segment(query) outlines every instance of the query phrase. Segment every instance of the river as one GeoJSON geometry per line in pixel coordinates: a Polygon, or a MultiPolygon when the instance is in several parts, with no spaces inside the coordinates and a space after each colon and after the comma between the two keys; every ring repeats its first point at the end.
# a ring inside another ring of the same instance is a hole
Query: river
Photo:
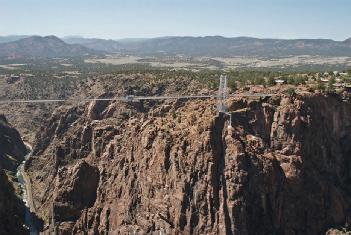
{"type": "Polygon", "coordinates": [[[32,147],[28,144],[26,144],[27,148],[29,151],[27,155],[26,154],[25,159],[17,169],[17,173],[16,173],[20,186],[22,190],[22,199],[25,204],[25,221],[24,219],[25,225],[29,228],[30,234],[31,235],[37,235],[39,234],[39,230],[37,229],[33,215],[30,210],[30,205],[28,201],[29,196],[30,198],[29,192],[24,175],[24,165],[26,161],[32,154],[32,147]]]}

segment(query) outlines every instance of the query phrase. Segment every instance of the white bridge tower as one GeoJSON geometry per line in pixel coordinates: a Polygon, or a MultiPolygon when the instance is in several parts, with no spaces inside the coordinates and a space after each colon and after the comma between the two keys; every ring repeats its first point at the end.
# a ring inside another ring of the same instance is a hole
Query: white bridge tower
{"type": "Polygon", "coordinates": [[[219,113],[226,113],[227,111],[227,100],[228,96],[227,81],[227,76],[225,75],[221,75],[220,77],[220,81],[218,94],[217,101],[217,109],[219,113]]]}
{"type": "Polygon", "coordinates": [[[229,116],[229,120],[228,129],[232,129],[232,125],[231,124],[232,120],[232,116],[231,113],[228,112],[227,102],[228,94],[228,77],[225,75],[221,75],[220,77],[220,81],[217,99],[217,107],[218,113],[221,113],[229,116]]]}

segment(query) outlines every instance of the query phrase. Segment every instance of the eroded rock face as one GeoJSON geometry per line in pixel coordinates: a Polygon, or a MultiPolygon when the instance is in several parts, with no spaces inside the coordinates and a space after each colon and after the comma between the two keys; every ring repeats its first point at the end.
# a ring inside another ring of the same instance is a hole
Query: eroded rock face
{"type": "Polygon", "coordinates": [[[55,221],[62,222],[76,220],[80,217],[80,213],[82,209],[87,208],[93,206],[96,199],[97,189],[99,181],[99,172],[97,168],[92,166],[88,164],[84,161],[79,162],[71,168],[60,168],[56,179],[56,183],[55,187],[57,190],[54,195],[53,210],[53,214],[55,221]]]}
{"type": "MultiPolygon", "coordinates": [[[[348,228],[350,221],[351,186],[350,182],[351,132],[351,104],[336,97],[325,97],[321,95],[307,95],[297,97],[275,97],[265,100],[231,100],[230,105],[233,129],[227,129],[229,117],[215,114],[215,101],[193,101],[164,104],[147,112],[133,112],[130,118],[122,115],[123,104],[114,103],[104,104],[101,113],[110,113],[105,117],[92,121],[91,115],[80,117],[59,136],[52,133],[51,128],[43,129],[42,135],[52,140],[43,150],[39,148],[45,140],[39,139],[37,152],[26,169],[33,180],[33,189],[35,202],[47,224],[47,231],[49,231],[52,216],[57,219],[56,230],[62,233],[124,234],[136,231],[144,234],[160,231],[171,234],[323,234],[329,229],[341,226],[348,228]],[[50,216],[52,204],[54,214],[50,216]],[[83,200],[83,195],[91,195],[83,200]]],[[[61,116],[69,116],[73,109],[67,109],[61,116]]]]}
{"type": "Polygon", "coordinates": [[[27,151],[25,146],[17,130],[11,126],[3,115],[0,115],[0,234],[27,234],[28,232],[24,225],[24,212],[25,206],[21,199],[17,195],[21,192],[16,192],[16,188],[13,183],[16,168],[24,158],[27,151]]]}
{"type": "Polygon", "coordinates": [[[15,171],[19,164],[23,161],[25,156],[27,152],[27,149],[22,140],[18,131],[9,124],[4,115],[0,115],[0,166],[2,166],[6,169],[11,171],[15,171]]]}
{"type": "Polygon", "coordinates": [[[8,176],[2,168],[0,168],[0,234],[26,234],[29,232],[25,229],[24,224],[24,212],[25,206],[21,199],[17,197],[14,186],[11,183],[8,176]]]}

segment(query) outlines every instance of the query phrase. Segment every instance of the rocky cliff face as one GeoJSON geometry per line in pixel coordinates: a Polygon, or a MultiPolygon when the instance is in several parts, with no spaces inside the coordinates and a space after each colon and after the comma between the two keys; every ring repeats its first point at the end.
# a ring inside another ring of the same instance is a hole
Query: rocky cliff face
{"type": "Polygon", "coordinates": [[[11,171],[15,171],[19,164],[23,161],[25,156],[27,152],[27,149],[22,140],[18,131],[9,124],[6,118],[2,115],[0,115],[0,166],[6,169],[11,171]]]}
{"type": "Polygon", "coordinates": [[[27,230],[23,227],[24,221],[24,204],[18,196],[19,195],[18,188],[14,187],[15,175],[16,168],[24,158],[27,151],[25,146],[20,137],[19,133],[9,124],[4,116],[0,114],[0,234],[26,234],[27,230]]]}
{"type": "Polygon", "coordinates": [[[351,132],[351,103],[337,97],[318,95],[306,95],[294,97],[274,97],[263,100],[230,100],[230,108],[233,128],[229,130],[229,116],[216,115],[214,100],[164,103],[154,108],[146,108],[142,102],[131,105],[95,102],[86,107],[62,108],[56,112],[39,133],[33,155],[26,165],[26,170],[31,178],[34,203],[38,213],[46,222],[46,233],[55,230],[61,234],[81,234],[87,232],[94,234],[124,234],[136,231],[142,234],[162,231],[168,234],[321,234],[331,228],[348,227],[350,223],[351,188],[350,184],[351,132]]]}

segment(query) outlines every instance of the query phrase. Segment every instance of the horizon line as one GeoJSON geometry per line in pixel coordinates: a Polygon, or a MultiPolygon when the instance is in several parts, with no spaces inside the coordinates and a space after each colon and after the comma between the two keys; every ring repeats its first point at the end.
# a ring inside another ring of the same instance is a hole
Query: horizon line
{"type": "Polygon", "coordinates": [[[212,35],[167,35],[163,36],[145,37],[131,37],[113,38],[93,36],[71,35],[60,36],[53,34],[45,34],[47,35],[39,34],[9,34],[5,35],[0,35],[0,37],[31,37],[35,36],[44,37],[54,36],[61,39],[74,38],[91,39],[114,40],[118,41],[119,40],[143,40],[163,38],[171,38],[184,37],[197,38],[214,37],[218,37],[230,39],[235,38],[249,38],[253,39],[272,40],[330,40],[338,42],[342,42],[351,39],[351,36],[342,40],[330,38],[318,37],[303,37],[299,38],[299,37],[295,38],[275,37],[268,37],[246,36],[234,36],[212,35]]]}

